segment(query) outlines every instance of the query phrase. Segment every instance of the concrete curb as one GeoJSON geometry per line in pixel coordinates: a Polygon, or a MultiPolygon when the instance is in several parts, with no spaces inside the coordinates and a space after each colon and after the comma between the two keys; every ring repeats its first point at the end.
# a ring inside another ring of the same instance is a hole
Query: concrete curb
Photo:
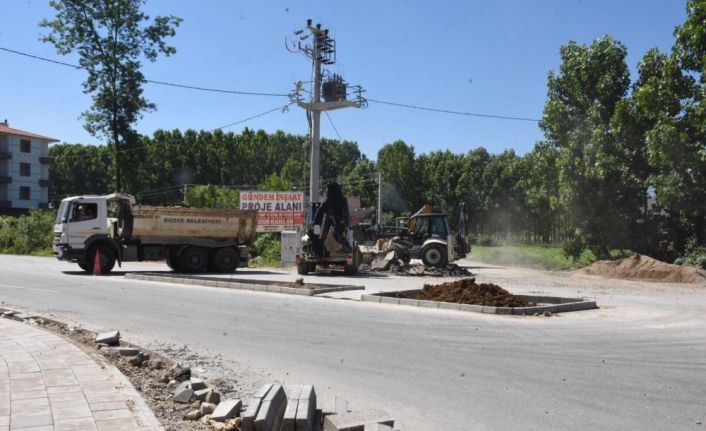
{"type": "Polygon", "coordinates": [[[310,296],[328,293],[355,290],[365,290],[365,286],[341,285],[313,285],[317,287],[292,287],[290,283],[285,283],[277,281],[223,278],[183,274],[127,273],[124,278],[137,280],[163,282],[192,285],[202,285],[202,286],[243,290],[310,296]]]}
{"type": "Polygon", "coordinates": [[[415,289],[395,292],[383,292],[372,294],[361,294],[361,301],[377,303],[402,305],[480,313],[504,315],[532,315],[537,313],[542,314],[546,312],[554,313],[587,310],[599,308],[595,301],[589,301],[583,298],[571,298],[524,295],[516,295],[521,298],[541,305],[526,307],[498,307],[469,304],[462,304],[434,301],[418,300],[398,297],[397,295],[402,293],[407,294],[417,293],[422,290],[415,289]]]}

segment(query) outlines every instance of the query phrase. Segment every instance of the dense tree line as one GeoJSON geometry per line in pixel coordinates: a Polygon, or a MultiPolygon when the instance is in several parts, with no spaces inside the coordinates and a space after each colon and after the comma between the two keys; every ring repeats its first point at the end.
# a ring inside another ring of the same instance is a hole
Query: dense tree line
{"type": "MultiPolygon", "coordinates": [[[[548,95],[540,125],[546,138],[523,156],[511,150],[492,155],[481,146],[463,154],[442,151],[420,154],[402,140],[383,145],[374,162],[361,153],[355,142],[322,140],[321,174],[324,181],[340,180],[347,194],[361,196],[364,205],[374,205],[377,198],[376,172],[383,170],[385,179],[384,206],[397,213],[414,211],[427,202],[457,217],[460,201],[468,204],[472,234],[508,241],[534,243],[564,243],[567,253],[577,256],[588,247],[598,256],[607,256],[610,249],[630,249],[672,260],[686,249],[706,245],[706,0],[689,0],[687,21],[675,30],[675,44],[669,54],[652,49],[640,60],[637,79],[630,79],[625,46],[607,35],[587,46],[571,42],[560,48],[561,67],[547,76],[548,95]]],[[[241,133],[182,131],[158,131],[151,137],[142,136],[136,146],[124,152],[124,191],[140,194],[151,203],[175,204],[184,201],[183,184],[223,185],[238,188],[291,189],[308,190],[308,143],[306,137],[246,129],[241,133]]],[[[57,198],[70,194],[108,192],[113,173],[110,148],[63,144],[52,147],[51,196],[57,198]]],[[[206,202],[204,197],[186,196],[189,202],[206,202]]],[[[213,188],[201,191],[217,197],[213,188]]]]}

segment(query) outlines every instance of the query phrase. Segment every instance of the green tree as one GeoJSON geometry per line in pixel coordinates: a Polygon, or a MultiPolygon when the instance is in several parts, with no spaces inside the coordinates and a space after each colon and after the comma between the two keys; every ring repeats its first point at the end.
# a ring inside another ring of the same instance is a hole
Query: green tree
{"type": "Polygon", "coordinates": [[[623,174],[619,161],[621,149],[610,128],[612,118],[618,104],[626,95],[630,84],[628,68],[625,59],[627,52],[622,44],[606,35],[587,46],[572,42],[562,47],[560,52],[562,61],[559,73],[550,72],[548,79],[548,96],[540,126],[545,133],[548,142],[559,151],[557,161],[560,174],[560,195],[569,217],[568,221],[575,236],[595,249],[597,255],[604,257],[608,255],[609,248],[622,242],[625,232],[629,232],[630,218],[624,210],[626,191],[623,186],[623,174]]]}
{"type": "Polygon", "coordinates": [[[384,178],[384,182],[390,184],[399,191],[409,207],[414,208],[421,206],[421,200],[418,194],[418,186],[419,178],[415,164],[415,151],[413,146],[409,146],[403,140],[399,140],[392,143],[384,145],[378,152],[377,164],[378,168],[383,171],[384,178]]]}
{"type": "MultiPolygon", "coordinates": [[[[41,20],[40,26],[48,28],[49,33],[41,37],[42,41],[52,43],[62,56],[76,51],[80,58],[79,63],[89,74],[83,84],[84,92],[92,95],[93,103],[90,109],[83,114],[86,130],[94,136],[108,139],[113,147],[114,161],[115,191],[123,190],[122,175],[125,167],[135,165],[128,160],[121,162],[121,150],[136,146],[139,137],[133,126],[142,116],[144,112],[156,109],[156,105],[148,101],[143,95],[144,76],[141,71],[141,59],[155,61],[160,53],[168,56],[176,52],[175,48],[167,45],[164,38],[173,36],[181,20],[173,16],[157,16],[151,23],[148,16],[140,10],[146,0],[97,0],[93,1],[75,0],[53,0],[49,3],[56,11],[55,20],[41,20]]],[[[134,158],[130,154],[125,158],[134,158]]]]}

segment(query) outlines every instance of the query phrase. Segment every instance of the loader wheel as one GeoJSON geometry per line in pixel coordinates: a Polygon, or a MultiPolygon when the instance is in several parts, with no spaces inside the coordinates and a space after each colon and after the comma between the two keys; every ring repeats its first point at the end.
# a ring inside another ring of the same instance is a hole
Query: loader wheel
{"type": "Polygon", "coordinates": [[[221,273],[231,273],[235,271],[239,265],[239,256],[236,250],[231,247],[225,247],[216,250],[211,257],[209,264],[209,268],[221,273]]]}
{"type": "Polygon", "coordinates": [[[182,253],[179,260],[179,266],[183,272],[194,273],[203,272],[207,266],[208,258],[208,254],[206,250],[200,247],[189,246],[182,253]]]}
{"type": "Polygon", "coordinates": [[[344,266],[344,275],[354,275],[358,273],[359,266],[362,259],[362,256],[357,246],[356,245],[353,255],[353,261],[350,265],[346,264],[344,266]]]}
{"type": "Polygon", "coordinates": [[[116,262],[116,258],[115,254],[112,249],[105,245],[98,245],[90,248],[87,255],[88,261],[84,265],[88,268],[87,271],[92,272],[93,270],[93,265],[95,261],[96,252],[100,252],[100,258],[101,274],[105,275],[109,273],[114,267],[116,262]]]}
{"type": "Polygon", "coordinates": [[[309,271],[310,268],[308,263],[300,263],[298,264],[297,265],[297,273],[300,275],[306,275],[310,272],[309,271]]]}
{"type": "Polygon", "coordinates": [[[424,246],[421,251],[421,257],[423,262],[425,266],[442,267],[447,264],[447,255],[445,247],[443,245],[436,243],[432,243],[424,246]]]}

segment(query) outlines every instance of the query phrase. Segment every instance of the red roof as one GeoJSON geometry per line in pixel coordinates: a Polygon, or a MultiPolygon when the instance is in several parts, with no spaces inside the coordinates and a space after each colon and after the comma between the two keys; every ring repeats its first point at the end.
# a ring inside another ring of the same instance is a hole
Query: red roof
{"type": "Polygon", "coordinates": [[[51,143],[56,142],[60,141],[57,139],[41,135],[25,131],[9,127],[5,123],[0,123],[0,133],[31,138],[48,141],[51,143]]]}

